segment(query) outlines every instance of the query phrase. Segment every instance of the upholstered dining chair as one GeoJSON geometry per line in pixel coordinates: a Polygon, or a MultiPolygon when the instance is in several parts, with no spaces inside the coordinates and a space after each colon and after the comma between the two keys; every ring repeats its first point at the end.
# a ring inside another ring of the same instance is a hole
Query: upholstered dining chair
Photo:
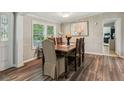
{"type": "Polygon", "coordinates": [[[56,38],[54,37],[48,37],[48,39],[52,40],[56,46],[56,38]]]}
{"type": "Polygon", "coordinates": [[[59,75],[60,75],[65,72],[65,58],[62,56],[56,57],[55,49],[54,44],[55,43],[51,40],[47,39],[43,41],[42,44],[44,56],[44,61],[45,59],[44,66],[44,75],[47,75],[53,78],[54,79],[58,79],[59,75]]]}

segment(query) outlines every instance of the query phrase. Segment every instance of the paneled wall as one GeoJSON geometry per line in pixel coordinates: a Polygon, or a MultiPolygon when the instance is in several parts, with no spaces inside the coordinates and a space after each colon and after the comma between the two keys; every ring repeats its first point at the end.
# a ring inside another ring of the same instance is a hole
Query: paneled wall
{"type": "Polygon", "coordinates": [[[29,60],[33,58],[34,58],[34,54],[35,50],[33,49],[32,48],[32,20],[38,21],[44,24],[52,24],[56,26],[56,31],[59,32],[60,32],[60,24],[56,23],[51,23],[53,22],[46,21],[42,19],[30,16],[25,15],[24,18],[24,19],[23,23],[24,21],[23,25],[24,23],[23,30],[23,59],[24,61],[29,60]]]}
{"type": "MultiPolygon", "coordinates": [[[[88,21],[89,23],[89,36],[85,37],[85,46],[86,52],[91,53],[95,53],[100,54],[102,53],[102,49],[103,35],[102,37],[103,33],[103,20],[107,18],[121,18],[122,22],[121,28],[122,26],[121,34],[122,36],[121,41],[122,39],[121,44],[121,48],[122,52],[121,55],[124,56],[124,47],[123,49],[124,44],[123,39],[124,41],[124,33],[123,29],[124,31],[124,25],[123,27],[124,23],[124,13],[116,13],[112,12],[110,13],[103,13],[98,15],[92,16],[86,18],[82,18],[81,22],[82,21],[88,21]]],[[[61,26],[61,31],[65,33],[66,32],[71,30],[70,27],[71,23],[63,23],[61,26]]],[[[73,37],[71,40],[71,42],[74,42],[75,41],[77,37],[73,37]]]]}
{"type": "MultiPolygon", "coordinates": [[[[103,20],[107,18],[121,18],[121,24],[122,22],[121,29],[122,27],[121,34],[122,35],[121,42],[121,49],[122,51],[121,56],[124,56],[124,30],[123,32],[124,28],[124,13],[116,13],[112,12],[114,13],[105,13],[93,16],[88,17],[86,18],[82,18],[82,21],[88,21],[89,23],[89,36],[85,37],[85,48],[86,52],[90,53],[94,53],[101,54],[102,52],[102,48],[103,36],[102,38],[103,32],[102,32],[103,30],[103,20]]],[[[24,30],[23,43],[23,48],[24,46],[23,53],[24,51],[23,59],[24,61],[27,60],[34,58],[34,54],[35,50],[32,49],[31,42],[32,38],[31,40],[32,33],[31,35],[32,29],[32,20],[36,20],[47,23],[51,23],[56,25],[57,32],[61,31],[65,33],[66,34],[69,30],[70,32],[70,27],[71,23],[62,23],[61,25],[56,23],[49,22],[41,19],[29,16],[26,16],[25,14],[24,19],[24,25],[23,32],[24,30]]],[[[73,37],[71,40],[71,42],[75,42],[75,41],[77,37],[73,37]]],[[[66,42],[66,40],[64,37],[64,41],[66,42]]]]}

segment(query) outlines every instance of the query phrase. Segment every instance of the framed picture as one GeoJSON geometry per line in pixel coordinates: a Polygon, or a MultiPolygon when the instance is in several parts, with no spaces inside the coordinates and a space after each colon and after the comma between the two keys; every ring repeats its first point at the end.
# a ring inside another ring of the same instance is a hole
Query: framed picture
{"type": "Polygon", "coordinates": [[[74,36],[88,36],[89,34],[89,26],[88,21],[82,21],[80,22],[75,22],[71,24],[71,35],[74,36]]]}

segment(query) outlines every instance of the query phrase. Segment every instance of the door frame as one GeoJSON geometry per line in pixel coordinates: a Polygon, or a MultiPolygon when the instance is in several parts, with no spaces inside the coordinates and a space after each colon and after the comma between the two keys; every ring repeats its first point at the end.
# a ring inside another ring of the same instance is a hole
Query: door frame
{"type": "Polygon", "coordinates": [[[115,25],[116,23],[120,26],[118,27],[119,28],[115,27],[115,54],[116,52],[117,56],[121,56],[121,23],[121,18],[104,18],[102,24],[102,52],[103,54],[109,56],[113,56],[109,54],[104,54],[104,38],[103,40],[104,33],[103,32],[104,24],[108,22],[109,21],[113,21],[111,20],[115,21],[115,25]],[[120,34],[117,35],[117,33],[116,29],[120,29],[120,30],[118,30],[120,34]],[[117,37],[118,38],[120,38],[119,42],[118,40],[117,37]],[[117,44],[117,42],[118,42],[118,43],[117,44]],[[120,47],[117,47],[118,46],[120,47]]]}

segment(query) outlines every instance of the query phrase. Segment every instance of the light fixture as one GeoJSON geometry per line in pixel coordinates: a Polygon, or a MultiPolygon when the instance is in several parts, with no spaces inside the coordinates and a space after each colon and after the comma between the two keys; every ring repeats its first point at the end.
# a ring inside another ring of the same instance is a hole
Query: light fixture
{"type": "Polygon", "coordinates": [[[69,12],[62,12],[58,14],[60,14],[60,16],[63,16],[61,17],[66,18],[70,16],[72,14],[69,12]]]}
{"type": "Polygon", "coordinates": [[[99,23],[95,22],[94,24],[97,25],[99,23]]]}
{"type": "Polygon", "coordinates": [[[66,13],[61,16],[65,18],[69,17],[69,14],[66,13]]]}

